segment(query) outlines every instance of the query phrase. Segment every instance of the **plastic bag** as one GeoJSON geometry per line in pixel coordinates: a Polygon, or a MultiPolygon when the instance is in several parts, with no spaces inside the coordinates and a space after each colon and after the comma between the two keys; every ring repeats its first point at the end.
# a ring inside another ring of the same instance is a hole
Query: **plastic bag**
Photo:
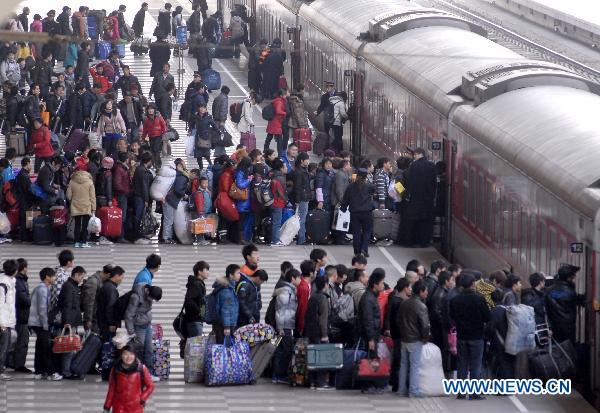
{"type": "Polygon", "coordinates": [[[11,228],[10,222],[6,213],[2,212],[0,212],[0,234],[7,234],[10,232],[11,228]]]}
{"type": "Polygon", "coordinates": [[[151,237],[155,235],[159,227],[159,225],[156,219],[153,215],[151,211],[147,209],[140,224],[140,235],[147,237],[151,237]]]}
{"type": "Polygon", "coordinates": [[[99,234],[101,230],[101,220],[94,215],[90,218],[88,225],[87,230],[89,234],[99,234]]]}
{"type": "Polygon", "coordinates": [[[444,395],[443,386],[443,380],[445,379],[442,364],[441,350],[434,344],[428,343],[423,346],[421,354],[421,365],[419,371],[419,391],[426,396],[440,396],[444,395]]]}
{"type": "Polygon", "coordinates": [[[186,152],[185,150],[186,155],[190,156],[194,156],[195,140],[195,134],[190,134],[192,135],[187,136],[186,141],[186,152]]]}
{"type": "Polygon", "coordinates": [[[300,218],[297,212],[291,217],[281,226],[280,237],[280,241],[286,246],[291,244],[294,238],[298,234],[300,227],[300,218]]]}

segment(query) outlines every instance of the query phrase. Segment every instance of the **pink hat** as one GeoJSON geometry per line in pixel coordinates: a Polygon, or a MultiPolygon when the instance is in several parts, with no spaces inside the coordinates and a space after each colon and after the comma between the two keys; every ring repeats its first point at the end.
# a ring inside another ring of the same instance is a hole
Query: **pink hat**
{"type": "Polygon", "coordinates": [[[109,157],[104,157],[102,161],[102,167],[106,169],[112,169],[114,162],[113,158],[109,157]]]}

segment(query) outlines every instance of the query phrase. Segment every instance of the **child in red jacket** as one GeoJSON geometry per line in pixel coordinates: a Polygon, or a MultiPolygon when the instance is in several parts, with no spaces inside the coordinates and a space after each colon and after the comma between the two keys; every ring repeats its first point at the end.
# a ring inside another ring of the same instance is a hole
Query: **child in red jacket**
{"type": "Polygon", "coordinates": [[[105,93],[111,88],[112,84],[104,73],[104,63],[100,63],[95,66],[92,66],[89,70],[93,80],[93,84],[101,84],[101,93],[105,93]]]}
{"type": "Polygon", "coordinates": [[[110,374],[109,385],[108,391],[104,405],[104,413],[108,413],[112,409],[112,413],[143,413],[145,404],[154,390],[154,385],[150,374],[146,366],[141,363],[136,357],[135,351],[131,345],[126,345],[120,351],[120,360],[117,361],[110,374]]]}

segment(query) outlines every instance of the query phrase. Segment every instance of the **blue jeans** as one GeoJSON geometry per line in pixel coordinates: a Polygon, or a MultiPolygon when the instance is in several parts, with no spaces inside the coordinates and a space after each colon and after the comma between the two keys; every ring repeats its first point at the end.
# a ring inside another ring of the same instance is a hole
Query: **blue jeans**
{"type": "Polygon", "coordinates": [[[419,395],[420,391],[418,386],[419,382],[419,375],[421,356],[423,345],[424,344],[420,341],[412,343],[401,342],[401,356],[398,391],[401,395],[419,395]]]}
{"type": "Polygon", "coordinates": [[[272,228],[271,243],[274,244],[280,242],[280,233],[282,217],[283,208],[277,208],[273,207],[271,210],[272,228]]]}
{"type": "Polygon", "coordinates": [[[370,239],[372,235],[373,227],[373,217],[371,211],[366,212],[351,212],[351,224],[353,236],[353,247],[355,255],[365,252],[368,253],[368,247],[370,239]]]}
{"type": "Polygon", "coordinates": [[[134,197],[134,217],[135,215],[134,223],[135,227],[134,231],[136,235],[136,239],[142,238],[139,233],[140,227],[143,217],[145,209],[144,200],[140,197],[134,197]]]}
{"type": "Polygon", "coordinates": [[[297,244],[300,245],[304,244],[306,241],[306,230],[305,226],[308,209],[308,201],[297,202],[298,213],[300,220],[300,228],[298,233],[297,244]]]}
{"type": "Polygon", "coordinates": [[[162,204],[163,210],[163,231],[162,235],[164,240],[171,240],[173,236],[173,231],[174,219],[175,209],[167,202],[162,204]]]}
{"type": "Polygon", "coordinates": [[[154,366],[153,348],[152,337],[152,331],[151,324],[147,326],[135,326],[135,331],[137,346],[136,352],[139,360],[143,362],[152,374],[154,374],[153,368],[154,366]]]}
{"type": "Polygon", "coordinates": [[[484,348],[484,340],[458,340],[457,347],[458,356],[457,365],[457,379],[466,379],[468,375],[470,379],[479,379],[481,376],[482,363],[484,348]]]}
{"type": "Polygon", "coordinates": [[[203,323],[201,322],[187,322],[186,325],[188,336],[189,338],[194,337],[201,336],[203,333],[203,323]]]}

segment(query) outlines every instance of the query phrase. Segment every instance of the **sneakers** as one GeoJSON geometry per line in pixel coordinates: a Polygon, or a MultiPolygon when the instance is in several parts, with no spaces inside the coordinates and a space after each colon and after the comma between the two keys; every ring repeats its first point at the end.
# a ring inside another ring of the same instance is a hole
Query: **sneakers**
{"type": "Polygon", "coordinates": [[[0,375],[0,380],[3,381],[12,381],[13,379],[13,377],[7,374],[3,374],[5,373],[1,374],[0,375]]]}
{"type": "Polygon", "coordinates": [[[322,385],[324,386],[317,387],[316,390],[319,391],[326,391],[333,390],[331,389],[333,388],[328,385],[322,385]]]}
{"type": "Polygon", "coordinates": [[[148,245],[152,242],[151,241],[145,238],[138,238],[134,243],[134,244],[139,245],[148,245]]]}
{"type": "Polygon", "coordinates": [[[79,243],[75,243],[74,246],[74,248],[81,248],[81,245],[83,244],[79,243]]]}
{"type": "Polygon", "coordinates": [[[199,244],[201,246],[206,246],[211,245],[211,242],[207,240],[202,240],[204,241],[199,241],[198,245],[199,244]]]}
{"type": "Polygon", "coordinates": [[[273,247],[284,247],[286,246],[283,242],[279,241],[280,242],[270,244],[272,248],[273,247]]]}
{"type": "Polygon", "coordinates": [[[20,367],[16,369],[15,368],[15,372],[23,373],[28,374],[32,374],[33,372],[33,371],[23,366],[24,367],[20,367]]]}
{"type": "Polygon", "coordinates": [[[54,381],[59,381],[63,380],[63,376],[58,373],[53,373],[52,375],[47,377],[47,380],[54,381]]]}
{"type": "Polygon", "coordinates": [[[47,380],[48,378],[49,377],[45,374],[36,374],[33,376],[34,380],[47,380]]]}
{"type": "Polygon", "coordinates": [[[316,390],[316,386],[313,384],[310,385],[310,390],[316,390]]]}
{"type": "Polygon", "coordinates": [[[152,381],[155,382],[160,382],[160,377],[156,376],[152,376],[152,381]]]}
{"type": "Polygon", "coordinates": [[[81,245],[80,243],[80,248],[91,248],[90,244],[86,243],[82,243],[81,245]]]}
{"type": "Polygon", "coordinates": [[[178,243],[172,239],[165,239],[163,242],[163,244],[168,245],[173,245],[178,243]]]}
{"type": "Polygon", "coordinates": [[[102,236],[101,238],[100,236],[99,243],[101,245],[113,245],[114,243],[106,238],[107,237],[102,236]]]}

